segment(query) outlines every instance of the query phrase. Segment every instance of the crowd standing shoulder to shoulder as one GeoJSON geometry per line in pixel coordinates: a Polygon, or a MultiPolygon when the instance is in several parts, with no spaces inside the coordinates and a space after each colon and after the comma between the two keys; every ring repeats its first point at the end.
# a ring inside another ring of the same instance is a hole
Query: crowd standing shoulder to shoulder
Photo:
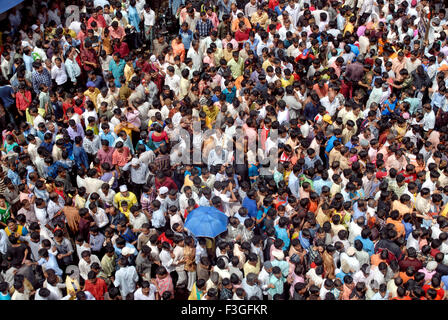
{"type": "Polygon", "coordinates": [[[0,186],[0,300],[447,300],[448,282],[448,27],[444,2],[433,0],[268,0],[179,0],[157,1],[133,0],[28,0],[6,12],[0,27],[0,127],[1,131],[0,186]]]}

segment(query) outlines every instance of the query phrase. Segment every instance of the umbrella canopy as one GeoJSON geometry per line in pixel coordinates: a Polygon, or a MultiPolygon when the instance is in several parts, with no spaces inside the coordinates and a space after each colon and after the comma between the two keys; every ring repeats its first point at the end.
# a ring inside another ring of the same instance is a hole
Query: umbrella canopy
{"type": "Polygon", "coordinates": [[[197,237],[208,237],[213,238],[217,236],[223,232],[227,230],[227,226],[228,218],[224,213],[213,207],[206,207],[202,206],[195,209],[188,214],[186,221],[184,226],[197,237]]]}

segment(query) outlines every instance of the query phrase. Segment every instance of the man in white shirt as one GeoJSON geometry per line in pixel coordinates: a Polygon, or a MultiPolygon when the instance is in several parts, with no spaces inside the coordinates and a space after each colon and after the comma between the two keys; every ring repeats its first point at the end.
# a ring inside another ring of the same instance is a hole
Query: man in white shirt
{"type": "Polygon", "coordinates": [[[287,7],[286,6],[286,11],[287,11],[289,15],[293,26],[296,26],[298,21],[299,16],[300,8],[295,2],[294,0],[289,0],[289,3],[287,7]]]}
{"type": "Polygon", "coordinates": [[[135,267],[133,266],[128,266],[128,261],[126,257],[122,257],[118,260],[118,264],[120,268],[115,274],[115,279],[114,283],[113,283],[115,287],[119,287],[121,296],[125,298],[129,293],[134,293],[136,285],[139,279],[139,277],[135,267]]]}
{"type": "Polygon", "coordinates": [[[175,74],[175,71],[173,66],[168,66],[167,69],[167,74],[165,78],[165,85],[169,86],[171,90],[173,90],[176,96],[179,95],[180,87],[180,80],[181,80],[179,76],[175,74]]]}
{"type": "Polygon", "coordinates": [[[201,51],[199,49],[199,40],[196,39],[192,41],[191,46],[188,51],[187,54],[187,58],[191,58],[193,63],[192,68],[192,72],[201,70],[202,64],[202,60],[203,56],[201,51]]]}
{"type": "Polygon", "coordinates": [[[51,78],[55,81],[58,86],[60,86],[64,85],[67,81],[67,74],[65,69],[65,65],[63,64],[61,59],[59,57],[55,59],[55,65],[52,67],[51,72],[51,78]]]}
{"type": "Polygon", "coordinates": [[[135,291],[134,294],[134,300],[155,300],[155,294],[157,290],[156,286],[154,284],[150,283],[147,281],[143,281],[140,288],[135,291]]]}
{"type": "Polygon", "coordinates": [[[430,104],[426,104],[423,109],[424,109],[423,126],[423,130],[428,133],[434,129],[435,125],[435,114],[430,104]]]}
{"type": "Polygon", "coordinates": [[[144,23],[144,28],[145,36],[146,40],[150,43],[152,43],[153,36],[153,32],[152,29],[155,23],[155,13],[148,4],[144,4],[144,11],[142,12],[142,16],[144,23]]]}
{"type": "Polygon", "coordinates": [[[79,266],[78,264],[80,275],[84,280],[88,280],[88,272],[92,270],[91,269],[90,266],[95,262],[101,265],[101,261],[99,259],[96,255],[92,255],[91,252],[86,250],[82,252],[81,257],[82,258],[79,262],[79,266]]]}
{"type": "Polygon", "coordinates": [[[338,99],[336,99],[336,97],[334,93],[332,93],[332,91],[334,92],[334,89],[330,89],[328,95],[324,97],[320,100],[322,106],[325,107],[325,108],[329,115],[333,117],[336,112],[340,106],[340,103],[338,99]]]}

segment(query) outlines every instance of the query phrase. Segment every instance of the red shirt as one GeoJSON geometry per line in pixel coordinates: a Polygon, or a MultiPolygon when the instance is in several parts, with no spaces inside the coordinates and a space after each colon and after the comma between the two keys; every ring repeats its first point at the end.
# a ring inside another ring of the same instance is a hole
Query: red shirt
{"type": "Polygon", "coordinates": [[[432,248],[430,252],[431,256],[435,257],[437,253],[440,253],[440,251],[441,250],[437,249],[432,248]]]}
{"type": "Polygon", "coordinates": [[[246,32],[244,32],[238,29],[235,33],[235,40],[239,42],[242,41],[248,40],[249,38],[250,29],[246,29],[246,32]]]}
{"type": "Polygon", "coordinates": [[[89,291],[95,298],[97,300],[104,300],[104,296],[107,291],[107,286],[104,280],[100,278],[97,278],[95,284],[93,284],[90,280],[86,280],[85,283],[85,291],[89,291]]]}
{"type": "Polygon", "coordinates": [[[166,177],[162,184],[159,179],[156,178],[155,181],[155,185],[157,190],[164,186],[168,188],[169,190],[173,189],[177,190],[178,189],[176,184],[175,183],[170,177],[166,177]]]}
{"type": "Polygon", "coordinates": [[[27,108],[31,105],[32,99],[31,91],[27,90],[23,93],[19,92],[16,93],[16,104],[17,108],[21,111],[26,111],[27,108]]]}
{"type": "Polygon", "coordinates": [[[409,296],[405,296],[401,298],[399,297],[392,298],[391,300],[411,300],[411,298],[409,296]]]}
{"type": "Polygon", "coordinates": [[[162,242],[160,243],[167,242],[172,246],[174,245],[174,242],[166,237],[165,232],[163,233],[159,236],[158,241],[162,242]]]}
{"type": "Polygon", "coordinates": [[[98,62],[97,55],[94,49],[90,48],[88,49],[81,49],[81,58],[83,62],[83,67],[85,71],[89,71],[94,69],[93,68],[91,65],[84,63],[87,62],[94,63],[98,66],[98,62]]]}
{"type": "Polygon", "coordinates": [[[434,288],[430,285],[425,285],[424,284],[423,289],[425,292],[426,293],[428,289],[432,288],[436,290],[437,291],[437,295],[435,299],[436,300],[442,300],[445,294],[444,290],[440,287],[438,289],[434,288]]]}
{"type": "Polygon", "coordinates": [[[137,60],[136,62],[136,66],[140,68],[141,69],[143,73],[149,73],[152,69],[149,63],[145,61],[141,62],[139,61],[141,60],[137,60]]]}
{"type": "Polygon", "coordinates": [[[404,171],[400,172],[405,178],[404,182],[405,181],[407,183],[411,182],[415,182],[417,178],[417,177],[416,173],[410,174],[405,174],[407,173],[403,170],[404,171]]]}
{"type": "Polygon", "coordinates": [[[277,0],[269,0],[268,6],[270,9],[275,11],[275,7],[279,5],[279,1],[277,0]]]}
{"type": "Polygon", "coordinates": [[[129,55],[130,51],[128,46],[127,43],[123,42],[121,42],[120,46],[115,45],[114,48],[114,53],[119,53],[121,58],[123,58],[129,55]]]}
{"type": "MultiPolygon", "coordinates": [[[[185,209],[184,215],[184,219],[185,221],[187,217],[190,212],[187,211],[187,209],[185,209]]],[[[196,203],[193,210],[199,207],[198,203],[197,205],[196,203]]]]}
{"type": "Polygon", "coordinates": [[[151,79],[156,85],[160,93],[162,90],[162,88],[164,84],[164,77],[163,77],[159,74],[157,74],[157,78],[155,79],[151,79]]]}
{"type": "Polygon", "coordinates": [[[96,22],[98,27],[100,28],[104,28],[108,25],[107,24],[103,16],[102,15],[98,15],[96,20],[95,18],[94,20],[93,16],[88,20],[88,28],[92,28],[91,25],[92,22],[94,21],[96,22]]]}
{"type": "Polygon", "coordinates": [[[58,190],[57,188],[53,190],[55,191],[54,192],[61,196],[65,201],[66,199],[66,198],[63,191],[62,190],[58,190]]]}

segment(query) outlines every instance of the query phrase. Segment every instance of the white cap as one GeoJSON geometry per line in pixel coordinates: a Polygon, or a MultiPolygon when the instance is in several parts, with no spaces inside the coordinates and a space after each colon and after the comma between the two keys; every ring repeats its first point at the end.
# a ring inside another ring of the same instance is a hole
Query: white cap
{"type": "Polygon", "coordinates": [[[122,252],[121,252],[123,256],[132,255],[135,253],[135,249],[134,248],[126,247],[122,249],[122,252]]]}
{"type": "Polygon", "coordinates": [[[37,28],[38,30],[38,26],[35,24],[34,23],[31,27],[31,28],[34,32],[37,28]]]}
{"type": "Polygon", "coordinates": [[[356,250],[354,247],[349,247],[346,251],[347,255],[352,256],[355,254],[356,250]]]}
{"type": "Polygon", "coordinates": [[[140,163],[139,159],[135,158],[134,158],[131,160],[131,164],[132,166],[136,166],[140,164],[140,163]]]}
{"type": "Polygon", "coordinates": [[[164,186],[159,189],[159,193],[162,194],[168,193],[169,189],[166,187],[164,186]]]}
{"type": "Polygon", "coordinates": [[[124,192],[128,191],[128,189],[126,185],[121,185],[119,189],[121,191],[119,192],[124,192]]]}

